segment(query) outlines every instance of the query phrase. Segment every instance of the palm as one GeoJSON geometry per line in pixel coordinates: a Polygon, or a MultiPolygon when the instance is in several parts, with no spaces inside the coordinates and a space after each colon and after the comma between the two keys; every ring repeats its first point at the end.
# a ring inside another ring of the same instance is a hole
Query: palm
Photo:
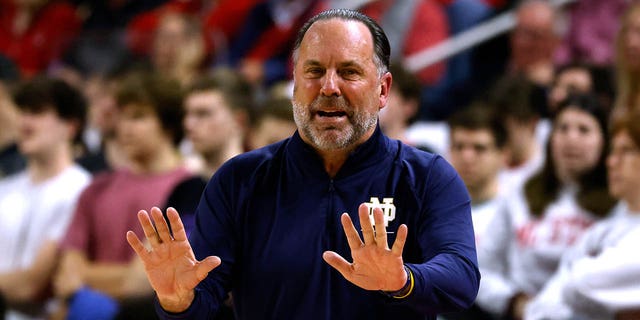
{"type": "Polygon", "coordinates": [[[146,211],[139,212],[138,217],[143,228],[145,235],[151,246],[151,250],[147,250],[135,234],[129,230],[127,234],[127,239],[142,261],[150,283],[156,292],[160,301],[167,296],[171,301],[190,304],[193,294],[193,290],[206,276],[215,267],[221,263],[218,257],[209,257],[201,261],[197,260],[187,239],[185,231],[176,211],[170,208],[167,213],[173,229],[173,237],[171,237],[167,224],[158,208],[153,208],[150,213],[156,225],[155,229],[146,211]]]}
{"type": "Polygon", "coordinates": [[[375,215],[375,232],[369,220],[368,208],[362,204],[359,208],[359,218],[361,223],[364,242],[359,236],[349,216],[345,214],[341,217],[344,230],[350,246],[353,262],[349,263],[342,257],[335,252],[327,251],[323,256],[328,263],[339,271],[347,280],[364,289],[371,290],[382,290],[393,291],[401,288],[406,282],[406,273],[403,266],[402,252],[407,234],[407,228],[403,225],[399,228],[394,246],[390,250],[387,243],[386,230],[384,226],[384,221],[381,210],[377,209],[375,215]]]}

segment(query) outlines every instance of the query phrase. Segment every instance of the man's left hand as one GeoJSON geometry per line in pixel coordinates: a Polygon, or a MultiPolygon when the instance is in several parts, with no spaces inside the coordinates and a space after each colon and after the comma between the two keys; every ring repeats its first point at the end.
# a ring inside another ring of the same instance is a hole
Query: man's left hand
{"type": "Polygon", "coordinates": [[[404,287],[407,282],[407,274],[403,264],[402,253],[407,237],[407,226],[403,224],[398,228],[396,239],[391,249],[388,247],[386,229],[382,209],[374,208],[375,232],[369,217],[369,208],[363,203],[359,207],[359,218],[362,229],[363,240],[359,235],[352,221],[346,212],[340,217],[351,251],[354,262],[350,263],[337,253],[332,251],[323,252],[323,259],[342,274],[347,280],[364,289],[370,290],[397,291],[404,287]]]}

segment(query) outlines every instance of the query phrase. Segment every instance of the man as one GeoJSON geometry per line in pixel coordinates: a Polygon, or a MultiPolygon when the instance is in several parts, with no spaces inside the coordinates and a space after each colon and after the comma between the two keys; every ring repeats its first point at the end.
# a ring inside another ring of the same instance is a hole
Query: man
{"type": "MultiPolygon", "coordinates": [[[[183,95],[177,81],[154,74],[138,74],[134,73],[124,78],[116,94],[119,119],[116,129],[116,139],[126,158],[127,166],[96,176],[80,196],[69,227],[61,243],[61,261],[54,278],[54,291],[59,300],[67,302],[69,319],[79,315],[97,320],[103,311],[107,314],[114,313],[118,308],[99,309],[93,304],[95,295],[88,289],[95,290],[123,302],[147,295],[151,295],[152,291],[144,276],[137,277],[135,265],[137,259],[124,240],[118,236],[139,225],[131,212],[142,206],[162,206],[168,195],[177,184],[191,175],[182,165],[182,160],[176,147],[182,137],[181,119],[183,114],[181,106],[183,95]]],[[[64,314],[66,308],[60,308],[59,314],[64,314]]]]}
{"type": "Polygon", "coordinates": [[[188,232],[193,224],[195,211],[201,194],[212,175],[224,162],[239,154],[244,152],[244,142],[250,107],[252,103],[252,90],[250,85],[238,74],[230,69],[218,69],[210,76],[199,80],[189,88],[183,102],[185,116],[182,122],[186,135],[194,150],[201,159],[202,165],[198,168],[198,175],[187,179],[178,184],[169,195],[167,202],[167,207],[172,207],[181,212],[182,220],[188,232]]]}
{"type": "Polygon", "coordinates": [[[471,211],[477,247],[483,234],[487,231],[487,227],[500,205],[500,192],[498,174],[504,165],[505,157],[505,149],[507,141],[507,132],[502,122],[492,111],[490,105],[478,104],[455,114],[449,119],[448,124],[450,128],[450,147],[449,154],[451,163],[460,175],[464,182],[470,195],[472,203],[471,211]]]}
{"type": "Polygon", "coordinates": [[[558,17],[555,10],[548,1],[538,0],[528,0],[521,3],[516,11],[516,24],[510,36],[510,46],[511,50],[510,67],[514,73],[523,75],[529,80],[538,85],[545,87],[549,86],[553,80],[554,70],[554,56],[562,37],[558,26],[557,25],[558,17]]]}
{"type": "Polygon", "coordinates": [[[44,317],[48,288],[58,260],[58,246],[72,218],[73,211],[80,193],[90,181],[90,174],[73,162],[73,142],[79,141],[85,120],[86,104],[81,93],[62,81],[48,78],[35,78],[20,85],[14,96],[18,111],[18,148],[27,160],[27,169],[3,179],[0,183],[0,249],[3,254],[0,264],[0,294],[7,300],[7,319],[27,319],[44,317]]]}
{"type": "Polygon", "coordinates": [[[479,282],[468,196],[463,183],[450,165],[440,157],[406,146],[383,135],[377,125],[377,113],[386,105],[392,80],[388,67],[390,49],[384,33],[376,23],[358,12],[342,9],[326,11],[314,17],[301,29],[294,48],[294,84],[293,109],[298,131],[289,139],[236,157],[221,167],[209,183],[198,208],[196,224],[188,242],[176,211],[169,208],[167,215],[173,231],[171,235],[159,209],[140,211],[138,217],[152,249],[148,252],[134,232],[127,232],[127,239],[145,265],[147,275],[158,297],[158,313],[165,318],[207,318],[215,314],[228,291],[232,291],[237,319],[275,318],[280,319],[310,318],[319,319],[434,319],[437,313],[465,308],[474,301],[479,282]]]}
{"type": "MultiPolygon", "coordinates": [[[[464,182],[471,197],[472,204],[471,208],[476,244],[479,248],[483,237],[489,230],[489,225],[505,202],[503,194],[506,190],[501,190],[499,182],[499,173],[504,165],[507,140],[507,131],[502,121],[495,113],[491,105],[479,102],[467,108],[453,114],[448,121],[450,136],[449,158],[451,163],[460,175],[464,182]]],[[[491,319],[490,315],[476,305],[468,310],[451,314],[447,314],[443,317],[449,320],[462,319],[491,319]]]]}

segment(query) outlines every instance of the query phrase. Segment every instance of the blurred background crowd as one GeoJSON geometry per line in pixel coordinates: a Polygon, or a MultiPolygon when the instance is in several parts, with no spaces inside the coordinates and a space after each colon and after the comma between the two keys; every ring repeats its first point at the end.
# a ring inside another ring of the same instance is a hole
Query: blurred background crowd
{"type": "MultiPolygon", "coordinates": [[[[469,191],[482,281],[476,304],[468,311],[440,316],[446,319],[640,319],[640,258],[635,247],[640,243],[640,1],[627,0],[79,0],[0,0],[0,281],[0,319],[155,319],[152,292],[141,266],[124,238],[128,229],[142,235],[135,213],[153,206],[178,208],[188,233],[193,228],[199,196],[216,169],[233,156],[289,137],[296,129],[291,110],[292,74],[291,48],[298,30],[308,18],[328,8],[355,8],[374,18],[385,29],[391,45],[393,83],[389,103],[380,113],[380,128],[390,137],[444,157],[457,169],[469,191]]],[[[233,319],[233,300],[230,296],[218,319],[233,319]]]]}

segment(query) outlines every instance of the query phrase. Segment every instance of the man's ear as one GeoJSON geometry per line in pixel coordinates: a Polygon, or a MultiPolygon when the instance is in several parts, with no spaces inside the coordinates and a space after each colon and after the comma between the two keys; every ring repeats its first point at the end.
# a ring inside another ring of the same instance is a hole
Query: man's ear
{"type": "Polygon", "coordinates": [[[380,96],[379,94],[380,104],[379,109],[381,109],[385,107],[389,97],[392,83],[392,77],[391,73],[387,71],[381,78],[380,83],[380,96]]]}

